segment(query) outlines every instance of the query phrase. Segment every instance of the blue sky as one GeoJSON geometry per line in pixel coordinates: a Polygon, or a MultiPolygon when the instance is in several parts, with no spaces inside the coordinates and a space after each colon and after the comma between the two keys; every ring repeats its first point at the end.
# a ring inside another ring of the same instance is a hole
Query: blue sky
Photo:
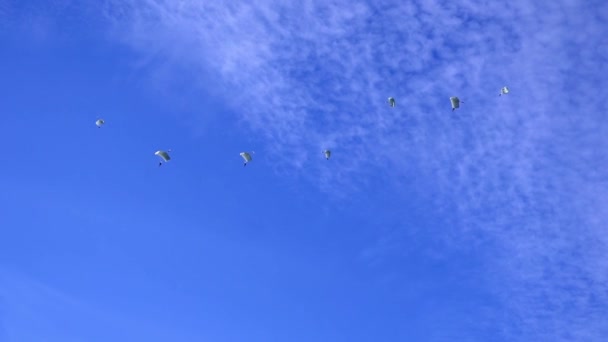
{"type": "Polygon", "coordinates": [[[298,1],[216,1],[106,0],[97,2],[0,0],[0,79],[3,157],[0,211],[0,341],[404,341],[604,341],[608,335],[608,158],[607,90],[608,60],[608,3],[600,1],[298,1]],[[159,169],[154,151],[172,148],[172,160],[159,169]],[[255,150],[254,161],[244,169],[239,154],[255,150]],[[452,113],[448,97],[459,96],[464,104],[452,113]],[[328,162],[321,153],[326,147],[334,152],[328,162]],[[512,93],[499,97],[500,87],[507,85],[512,93]],[[101,130],[94,123],[100,116],[107,122],[101,130]],[[395,97],[398,106],[390,108],[385,99],[395,97]]]}

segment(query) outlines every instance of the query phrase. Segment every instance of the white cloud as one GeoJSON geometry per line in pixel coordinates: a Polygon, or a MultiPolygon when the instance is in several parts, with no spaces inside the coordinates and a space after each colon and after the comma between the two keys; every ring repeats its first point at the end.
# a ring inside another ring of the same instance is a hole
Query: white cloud
{"type": "Polygon", "coordinates": [[[506,280],[500,294],[521,320],[522,326],[509,332],[517,336],[559,339],[591,339],[606,330],[600,325],[608,316],[607,308],[596,304],[608,301],[606,275],[608,180],[607,176],[608,125],[601,115],[606,112],[607,31],[608,4],[575,1],[535,3],[524,1],[498,2],[460,1],[369,2],[329,1],[265,1],[254,4],[246,1],[131,1],[108,1],[107,14],[126,42],[145,54],[159,54],[221,79],[226,98],[252,130],[267,140],[270,154],[289,156],[278,162],[297,171],[305,165],[310,179],[320,179],[323,189],[336,191],[330,184],[350,185],[377,172],[390,175],[392,180],[411,179],[404,187],[433,199],[438,210],[458,211],[460,228],[445,239],[461,246],[487,240],[498,241],[504,252],[493,265],[501,269],[497,279],[506,280]],[[331,171],[313,162],[326,147],[334,149],[331,171]],[[451,113],[448,97],[457,95],[465,102],[460,109],[451,113]],[[498,97],[499,88],[507,84],[512,90],[508,96],[498,97]],[[388,95],[397,98],[397,108],[389,108],[386,102],[388,95]]]}

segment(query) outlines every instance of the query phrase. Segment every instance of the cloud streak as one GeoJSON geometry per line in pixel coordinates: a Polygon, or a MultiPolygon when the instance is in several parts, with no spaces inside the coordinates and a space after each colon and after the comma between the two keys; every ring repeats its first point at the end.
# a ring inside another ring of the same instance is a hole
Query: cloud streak
{"type": "Polygon", "coordinates": [[[443,235],[455,246],[468,246],[493,241],[501,247],[493,266],[501,271],[491,277],[497,284],[497,293],[518,322],[502,327],[507,339],[593,340],[607,331],[602,325],[608,317],[606,275],[608,204],[607,149],[608,126],[601,116],[606,112],[607,36],[608,5],[601,2],[543,2],[416,1],[405,3],[389,1],[303,1],[296,4],[283,1],[264,1],[253,5],[245,1],[131,1],[106,1],[105,14],[124,41],[144,54],[161,56],[221,80],[223,95],[249,128],[268,142],[268,150],[279,166],[293,172],[304,172],[327,192],[351,186],[351,193],[365,188],[367,178],[380,173],[423,199],[432,201],[437,211],[457,216],[457,228],[443,235]],[[334,150],[331,171],[314,162],[325,147],[334,150]],[[452,114],[448,97],[459,96],[465,104],[452,114]],[[508,96],[498,97],[499,89],[506,84],[512,90],[508,96]],[[390,108],[385,99],[394,96],[398,107],[390,108]]]}
{"type": "Polygon", "coordinates": [[[114,310],[108,311],[102,304],[87,302],[72,294],[50,286],[45,282],[39,280],[3,267],[0,271],[0,304],[1,314],[0,335],[3,341],[74,341],[78,340],[99,341],[111,339],[135,339],[144,337],[149,341],[165,340],[172,338],[190,341],[195,339],[182,329],[167,329],[162,322],[154,322],[148,317],[135,317],[127,313],[114,310]]]}

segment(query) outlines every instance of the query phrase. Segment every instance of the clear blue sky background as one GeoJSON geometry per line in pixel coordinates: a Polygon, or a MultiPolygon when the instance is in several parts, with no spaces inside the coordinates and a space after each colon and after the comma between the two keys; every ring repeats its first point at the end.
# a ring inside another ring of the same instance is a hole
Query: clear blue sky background
{"type": "Polygon", "coordinates": [[[0,209],[0,341],[261,341],[605,341],[608,337],[608,105],[608,4],[604,1],[316,1],[181,1],[137,0],[69,1],[0,0],[0,140],[2,147],[0,209]],[[159,169],[154,151],[172,148],[172,160],[159,169]],[[253,163],[243,168],[240,151],[255,151],[253,163]],[[465,103],[452,113],[448,97],[459,96],[465,103]],[[329,162],[322,157],[325,147],[334,151],[329,162]],[[508,96],[497,96],[505,84],[512,90],[508,96]],[[391,109],[385,100],[394,96],[398,105],[391,109]],[[101,116],[107,124],[99,130],[94,123],[101,116]]]}

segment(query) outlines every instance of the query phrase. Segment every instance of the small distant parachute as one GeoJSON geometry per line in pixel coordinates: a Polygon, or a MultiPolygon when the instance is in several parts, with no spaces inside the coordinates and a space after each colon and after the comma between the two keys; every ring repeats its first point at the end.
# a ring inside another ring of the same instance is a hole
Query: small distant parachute
{"type": "Polygon", "coordinates": [[[329,159],[331,155],[331,151],[329,150],[324,150],[323,152],[327,160],[329,159]]]}
{"type": "Polygon", "coordinates": [[[388,102],[391,107],[395,107],[396,103],[395,99],[393,97],[389,97],[388,100],[388,102]]]}
{"type": "Polygon", "coordinates": [[[168,162],[171,158],[168,153],[169,152],[172,150],[165,151],[161,150],[155,152],[155,155],[159,156],[159,157],[163,160],[159,162],[159,166],[161,166],[163,162],[168,162]]]}
{"type": "Polygon", "coordinates": [[[504,94],[505,95],[509,93],[509,91],[508,87],[504,86],[506,87],[501,88],[501,91],[499,95],[500,96],[504,94]]]}
{"type": "Polygon", "coordinates": [[[250,162],[252,159],[251,155],[247,152],[241,152],[240,155],[244,160],[244,166],[246,166],[248,162],[250,162]]]}
{"type": "Polygon", "coordinates": [[[460,102],[461,102],[458,97],[450,97],[451,107],[452,105],[452,111],[460,107],[460,102]]]}
{"type": "Polygon", "coordinates": [[[95,123],[98,128],[101,128],[105,123],[106,122],[102,119],[97,119],[95,123]]]}

